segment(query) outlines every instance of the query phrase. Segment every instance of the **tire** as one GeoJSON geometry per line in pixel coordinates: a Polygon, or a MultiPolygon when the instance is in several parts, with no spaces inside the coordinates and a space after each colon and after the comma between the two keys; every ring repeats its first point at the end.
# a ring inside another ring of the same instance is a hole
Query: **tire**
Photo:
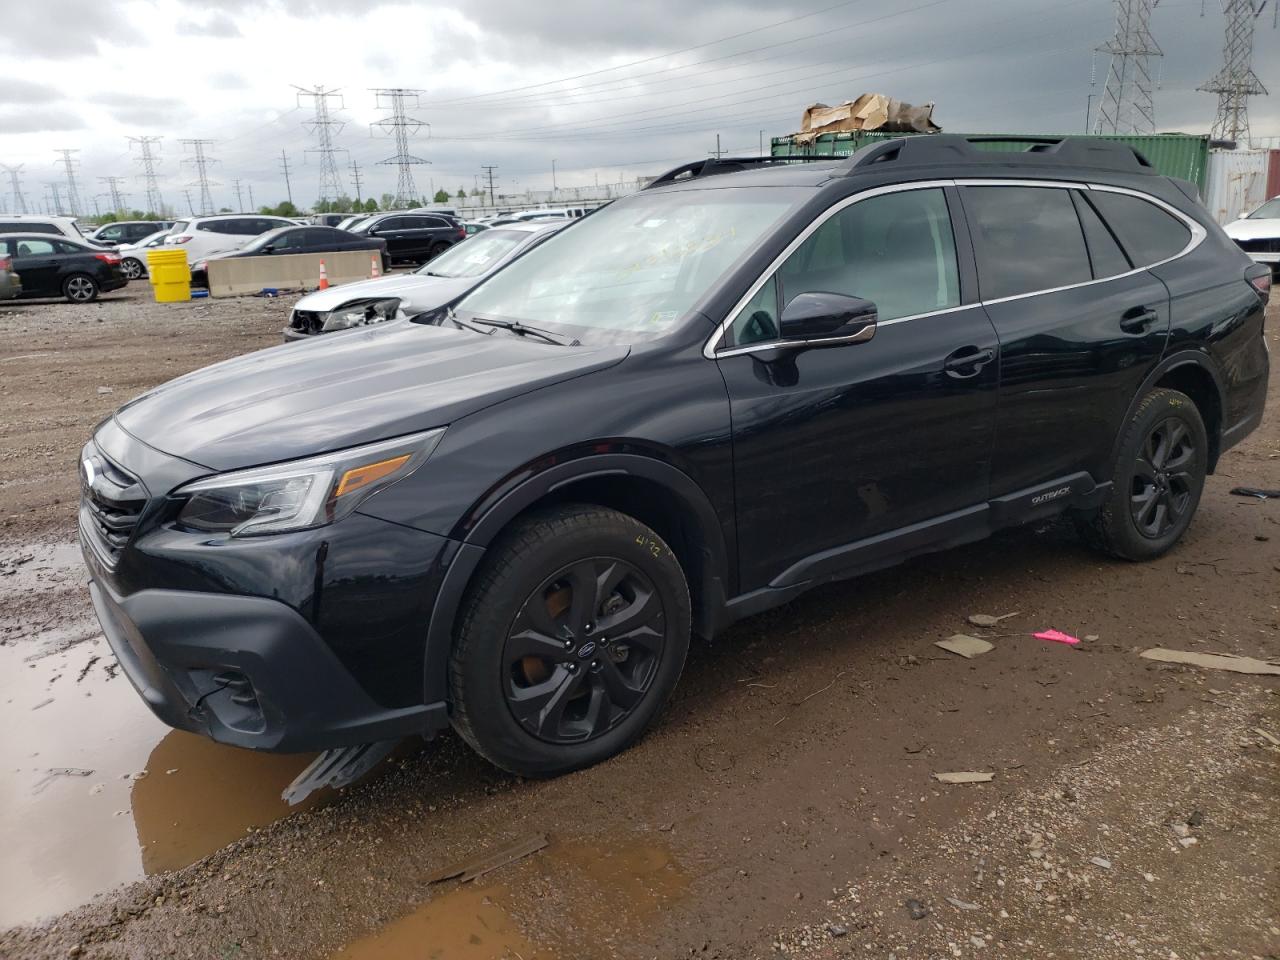
{"type": "Polygon", "coordinates": [[[428,256],[428,260],[433,259],[449,249],[449,245],[444,243],[437,243],[430,248],[428,256]]]}
{"type": "Polygon", "coordinates": [[[142,262],[132,257],[122,259],[121,266],[122,271],[128,280],[133,281],[140,279],[143,275],[144,269],[142,262]]]}
{"type": "Polygon", "coordinates": [[[1144,396],[1123,431],[1109,495],[1096,515],[1081,524],[1082,535],[1090,545],[1114,557],[1134,561],[1150,560],[1162,555],[1177,543],[1191,523],[1203,490],[1208,465],[1208,439],[1203,420],[1191,397],[1173,389],[1157,389],[1144,396]]]}
{"type": "Polygon", "coordinates": [[[77,273],[66,278],[62,286],[63,296],[71,303],[88,303],[96,300],[99,294],[99,286],[97,281],[87,274],[77,273]]]}
{"type": "Polygon", "coordinates": [[[450,664],[454,729],[483,757],[504,770],[527,777],[550,777],[595,764],[623,750],[640,736],[660,711],[682,672],[690,640],[690,600],[686,579],[676,556],[655,532],[628,515],[592,505],[562,505],[519,521],[492,546],[462,604],[450,664]],[[591,584],[579,605],[574,583],[591,584]],[[609,623],[624,632],[609,638],[609,623]]]}

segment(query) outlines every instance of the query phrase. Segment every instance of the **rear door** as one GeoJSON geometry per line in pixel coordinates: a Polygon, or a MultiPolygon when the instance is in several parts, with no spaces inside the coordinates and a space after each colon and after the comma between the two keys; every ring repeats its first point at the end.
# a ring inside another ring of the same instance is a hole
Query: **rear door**
{"type": "Polygon", "coordinates": [[[28,296],[56,296],[61,294],[59,270],[62,258],[58,253],[53,238],[48,239],[5,237],[1,239],[6,245],[15,271],[21,276],[24,294],[28,296]]]}
{"type": "Polygon", "coordinates": [[[407,218],[402,216],[393,216],[380,221],[375,225],[371,234],[386,241],[389,256],[396,260],[407,259],[412,255],[408,252],[412,245],[412,240],[408,236],[408,231],[404,229],[407,218]]]}
{"type": "Polygon", "coordinates": [[[1000,339],[1000,392],[991,480],[991,495],[1013,513],[1086,491],[1109,476],[1111,455],[1122,420],[1137,389],[1162,355],[1169,331],[1169,296],[1164,284],[1145,270],[1135,268],[1081,185],[971,182],[961,189],[976,253],[981,298],[1000,339]]]}

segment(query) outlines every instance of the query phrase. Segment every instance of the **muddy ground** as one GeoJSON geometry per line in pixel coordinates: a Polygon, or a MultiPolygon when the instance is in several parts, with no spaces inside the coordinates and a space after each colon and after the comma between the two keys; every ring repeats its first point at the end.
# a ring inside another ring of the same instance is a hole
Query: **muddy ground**
{"type": "MultiPolygon", "coordinates": [[[[591,770],[550,782],[525,782],[488,768],[451,736],[405,749],[367,781],[291,814],[277,793],[309,758],[250,755],[163,729],[116,671],[89,613],[72,542],[76,452],[96,421],[136,392],[202,364],[276,342],[289,301],[236,300],[174,306],[148,303],[140,287],[91,306],[0,306],[0,850],[0,957],[386,958],[953,957],[1278,957],[1280,941],[1280,680],[1154,663],[1137,655],[1148,646],[1280,658],[1280,503],[1231,496],[1234,485],[1280,487],[1279,377],[1264,427],[1224,457],[1183,545],[1151,565],[1114,564],[1086,551],[1063,524],[1027,528],[813,593],[695,650],[673,702],[650,736],[626,754],[591,770]],[[545,835],[546,846],[469,884],[431,881],[444,867],[545,835]],[[989,636],[994,651],[966,661],[932,645],[959,630],[989,636]],[[1076,649],[1031,638],[1030,632],[1051,626],[1087,638],[1076,649]],[[942,785],[934,772],[990,771],[990,783],[942,785]],[[965,623],[976,612],[1018,615],[986,630],[965,623]]],[[[1280,347],[1275,304],[1268,333],[1274,357],[1280,347]]]]}

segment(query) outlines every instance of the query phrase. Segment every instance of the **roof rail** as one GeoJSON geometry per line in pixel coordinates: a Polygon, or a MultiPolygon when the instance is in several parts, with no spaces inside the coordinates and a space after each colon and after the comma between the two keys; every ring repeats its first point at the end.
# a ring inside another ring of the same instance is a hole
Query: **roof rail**
{"type": "Polygon", "coordinates": [[[972,136],[933,134],[887,140],[861,147],[844,162],[845,176],[852,175],[876,164],[889,162],[906,165],[977,164],[1079,166],[1135,173],[1155,173],[1153,166],[1141,152],[1126,143],[1098,138],[1027,136],[972,136]],[[984,143],[1011,143],[1028,144],[1024,150],[987,150],[977,146],[984,143]]]}
{"type": "Polygon", "coordinates": [[[673,182],[690,180],[713,175],[736,172],[755,167],[819,161],[831,162],[840,159],[829,156],[753,156],[751,157],[735,157],[713,158],[693,161],[671,169],[652,180],[644,189],[650,189],[673,182]]]}

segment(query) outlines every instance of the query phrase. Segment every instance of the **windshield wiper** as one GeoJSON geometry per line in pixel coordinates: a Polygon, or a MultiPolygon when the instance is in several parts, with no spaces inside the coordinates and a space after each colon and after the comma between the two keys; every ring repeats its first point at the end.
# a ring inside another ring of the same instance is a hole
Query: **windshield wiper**
{"type": "Polygon", "coordinates": [[[457,326],[487,336],[493,336],[493,330],[487,330],[472,323],[461,319],[457,316],[453,308],[448,308],[447,313],[448,318],[457,326]]]}
{"type": "Polygon", "coordinates": [[[543,329],[531,326],[515,321],[505,321],[477,318],[474,322],[482,325],[501,328],[522,336],[534,336],[554,345],[569,346],[577,346],[582,345],[578,339],[570,339],[543,329]]]}

